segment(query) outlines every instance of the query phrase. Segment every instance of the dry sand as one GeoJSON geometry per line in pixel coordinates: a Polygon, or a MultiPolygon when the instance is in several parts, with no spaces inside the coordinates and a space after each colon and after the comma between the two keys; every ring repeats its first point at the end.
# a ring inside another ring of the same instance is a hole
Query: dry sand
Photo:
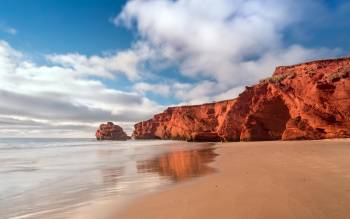
{"type": "Polygon", "coordinates": [[[266,219],[277,218],[309,218],[326,219],[350,218],[350,140],[340,140],[273,142],[252,142],[219,144],[216,152],[220,154],[213,165],[218,171],[217,173],[186,183],[173,187],[161,192],[149,195],[133,202],[124,210],[115,215],[114,219],[129,218],[162,218],[190,219],[197,218],[262,218],[266,219]]]}

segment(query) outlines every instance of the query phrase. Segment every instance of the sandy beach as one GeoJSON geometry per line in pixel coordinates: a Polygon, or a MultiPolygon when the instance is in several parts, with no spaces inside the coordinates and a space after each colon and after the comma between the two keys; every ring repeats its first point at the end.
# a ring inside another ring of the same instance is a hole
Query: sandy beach
{"type": "Polygon", "coordinates": [[[122,211],[115,214],[112,218],[172,218],[176,219],[199,218],[261,218],[265,219],[278,218],[350,218],[350,141],[346,139],[336,139],[338,140],[304,141],[245,142],[217,144],[216,152],[220,156],[210,165],[217,169],[216,173],[171,187],[158,193],[152,193],[131,203],[122,211]]]}

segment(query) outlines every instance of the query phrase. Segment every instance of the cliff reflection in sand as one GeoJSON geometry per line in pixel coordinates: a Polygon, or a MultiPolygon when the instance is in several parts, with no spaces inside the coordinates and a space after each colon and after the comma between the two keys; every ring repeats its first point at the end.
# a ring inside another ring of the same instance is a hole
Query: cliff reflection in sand
{"type": "Polygon", "coordinates": [[[208,163],[212,162],[217,155],[214,151],[214,148],[206,148],[202,149],[183,151],[179,151],[171,152],[151,160],[137,161],[137,169],[139,173],[157,173],[161,176],[168,176],[172,180],[176,182],[185,180],[189,178],[207,174],[214,172],[214,168],[208,166],[208,163]]]}

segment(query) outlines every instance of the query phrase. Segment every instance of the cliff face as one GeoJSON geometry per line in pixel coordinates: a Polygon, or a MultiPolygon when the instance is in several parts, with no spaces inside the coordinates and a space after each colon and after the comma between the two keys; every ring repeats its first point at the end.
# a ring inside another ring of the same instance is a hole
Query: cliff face
{"type": "Polygon", "coordinates": [[[316,139],[346,137],[350,137],[350,58],[317,61],[283,67],[277,67],[272,77],[263,80],[257,85],[249,87],[235,99],[214,103],[192,106],[171,107],[159,114],[155,115],[153,119],[136,124],[133,136],[137,139],[177,139],[199,141],[228,141],[273,140],[316,139]]]}
{"type": "Polygon", "coordinates": [[[131,138],[128,136],[127,135],[120,126],[116,125],[111,122],[106,123],[108,124],[101,124],[99,128],[96,132],[95,135],[97,140],[127,140],[131,138]]]}
{"type": "Polygon", "coordinates": [[[219,130],[224,123],[227,113],[234,104],[235,100],[229,100],[220,102],[200,105],[190,106],[170,107],[162,113],[155,115],[153,119],[136,124],[133,137],[137,139],[175,139],[182,140],[205,141],[220,141],[221,136],[219,134],[219,130]]]}

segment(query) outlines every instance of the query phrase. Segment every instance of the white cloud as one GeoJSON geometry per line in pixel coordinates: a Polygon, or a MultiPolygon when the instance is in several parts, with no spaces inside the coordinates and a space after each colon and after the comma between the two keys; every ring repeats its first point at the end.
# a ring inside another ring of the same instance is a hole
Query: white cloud
{"type": "Polygon", "coordinates": [[[303,17],[305,10],[316,4],[314,1],[307,3],[303,1],[285,0],[219,0],[215,1],[205,0],[180,0],[176,1],[166,0],[143,1],[139,0],[130,0],[126,5],[121,13],[115,20],[116,25],[124,25],[129,28],[136,28],[140,36],[139,41],[146,45],[158,55],[158,60],[162,60],[179,68],[183,75],[198,81],[190,90],[177,92],[176,96],[184,101],[199,99],[205,101],[213,98],[232,89],[239,89],[242,85],[254,83],[267,75],[271,74],[276,65],[289,64],[337,54],[337,50],[317,49],[309,49],[299,45],[286,45],[283,41],[283,31],[289,26],[303,17]],[[293,17],[289,12],[293,10],[293,17]]]}
{"type": "Polygon", "coordinates": [[[135,43],[133,47],[127,50],[117,52],[103,56],[99,56],[95,55],[88,57],[84,55],[78,54],[48,55],[47,58],[50,61],[56,64],[64,67],[69,68],[78,74],[87,75],[93,75],[101,77],[112,78],[117,74],[123,74],[130,80],[137,80],[141,78],[146,71],[143,64],[154,57],[153,51],[149,49],[147,45],[142,43],[135,43]]]}
{"type": "Polygon", "coordinates": [[[224,92],[220,93],[217,95],[213,97],[213,99],[218,101],[223,100],[232,99],[238,97],[238,95],[244,91],[245,87],[246,86],[237,86],[239,87],[235,87],[224,92]]]}
{"type": "Polygon", "coordinates": [[[202,81],[202,82],[195,84],[189,85],[191,84],[178,84],[174,87],[177,88],[175,94],[177,98],[183,101],[193,103],[203,102],[207,102],[210,101],[210,98],[217,89],[215,87],[216,83],[209,81],[202,81]]]}
{"type": "Polygon", "coordinates": [[[143,82],[139,82],[139,83],[134,84],[133,89],[137,92],[141,94],[149,93],[153,93],[159,95],[159,96],[168,97],[170,94],[170,86],[164,83],[165,84],[152,84],[143,82]]]}
{"type": "MultiPolygon", "coordinates": [[[[77,59],[79,64],[75,64],[70,58],[67,65],[54,65],[39,65],[33,62],[18,51],[14,49],[6,42],[0,40],[0,117],[7,118],[19,117],[23,120],[32,120],[38,121],[56,129],[60,128],[63,133],[70,136],[75,134],[64,131],[68,123],[72,126],[82,126],[89,127],[90,131],[92,126],[97,127],[98,123],[111,120],[124,125],[130,132],[132,123],[147,118],[160,110],[161,106],[144,97],[132,92],[124,92],[106,87],[101,81],[89,79],[88,75],[99,70],[98,66],[91,65],[92,70],[84,74],[86,67],[84,65],[85,59],[77,59]]],[[[0,128],[0,135],[4,135],[4,131],[9,129],[0,128]]],[[[93,132],[89,133],[85,132],[85,136],[93,136],[93,132]]],[[[95,58],[103,62],[103,58],[95,56],[95,58]]],[[[39,134],[44,135],[45,131],[42,128],[39,134]]],[[[84,131],[80,129],[75,131],[80,133],[84,131]]],[[[77,57],[83,57],[78,54],[77,57]]]]}

